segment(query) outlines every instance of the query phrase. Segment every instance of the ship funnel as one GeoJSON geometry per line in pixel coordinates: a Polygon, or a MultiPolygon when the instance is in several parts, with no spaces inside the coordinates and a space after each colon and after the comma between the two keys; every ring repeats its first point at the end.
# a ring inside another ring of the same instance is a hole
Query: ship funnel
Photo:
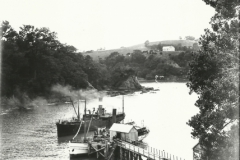
{"type": "Polygon", "coordinates": [[[116,123],[116,117],[117,109],[113,109],[112,112],[112,124],[115,123],[116,123]]]}
{"type": "Polygon", "coordinates": [[[99,106],[98,111],[98,115],[101,116],[103,115],[103,111],[102,102],[103,98],[101,96],[99,99],[99,106]]]}

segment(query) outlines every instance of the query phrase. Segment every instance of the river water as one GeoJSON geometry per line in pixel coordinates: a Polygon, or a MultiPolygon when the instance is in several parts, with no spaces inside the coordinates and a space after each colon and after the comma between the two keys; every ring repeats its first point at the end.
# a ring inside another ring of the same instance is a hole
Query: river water
{"type": "MultiPolygon", "coordinates": [[[[189,89],[187,88],[185,83],[142,83],[143,86],[152,87],[161,91],[150,92],[142,94],[139,92],[129,95],[124,95],[124,109],[126,116],[124,122],[135,121],[137,124],[146,126],[150,129],[150,133],[144,140],[148,145],[156,149],[165,151],[166,153],[180,157],[186,160],[192,160],[192,148],[198,141],[191,138],[191,128],[185,123],[199,110],[193,105],[197,99],[197,94],[189,95],[189,89]]],[[[0,121],[0,158],[6,160],[6,159],[13,160],[25,160],[32,159],[37,160],[44,159],[48,160],[63,159],[69,159],[67,144],[71,137],[65,137],[58,140],[56,127],[55,123],[60,119],[67,119],[75,116],[73,108],[67,105],[40,105],[26,111],[12,110],[10,111],[6,108],[1,108],[0,121]]],[[[115,97],[103,97],[103,105],[109,113],[114,108],[118,109],[116,110],[122,112],[122,96],[115,97]]],[[[98,100],[96,99],[88,102],[87,107],[89,109],[98,107],[98,100]]],[[[83,113],[83,104],[80,103],[81,113],[83,113]]]]}

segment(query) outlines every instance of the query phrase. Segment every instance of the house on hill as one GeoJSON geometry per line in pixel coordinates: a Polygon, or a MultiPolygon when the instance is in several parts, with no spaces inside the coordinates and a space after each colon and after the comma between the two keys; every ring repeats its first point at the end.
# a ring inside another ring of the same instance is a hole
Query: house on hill
{"type": "Polygon", "coordinates": [[[175,51],[175,47],[171,46],[165,46],[161,49],[164,51],[175,51]]]}

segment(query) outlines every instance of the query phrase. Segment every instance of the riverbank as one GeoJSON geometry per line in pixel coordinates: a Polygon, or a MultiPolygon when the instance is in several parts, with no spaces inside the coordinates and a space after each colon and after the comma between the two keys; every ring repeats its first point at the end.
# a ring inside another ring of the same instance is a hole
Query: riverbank
{"type": "Polygon", "coordinates": [[[177,79],[172,79],[166,80],[168,79],[164,80],[157,80],[157,81],[154,79],[150,80],[144,79],[138,79],[139,83],[149,83],[153,82],[162,83],[160,82],[164,83],[168,83],[166,82],[173,83],[171,82],[178,83],[186,83],[190,81],[186,79],[181,79],[175,80],[177,79]]]}
{"type": "Polygon", "coordinates": [[[125,95],[132,94],[136,92],[140,92],[141,94],[146,93],[152,91],[159,91],[159,89],[155,89],[152,87],[146,87],[142,86],[142,89],[138,90],[110,90],[106,92],[107,94],[108,95],[112,97],[121,95],[125,95]]]}

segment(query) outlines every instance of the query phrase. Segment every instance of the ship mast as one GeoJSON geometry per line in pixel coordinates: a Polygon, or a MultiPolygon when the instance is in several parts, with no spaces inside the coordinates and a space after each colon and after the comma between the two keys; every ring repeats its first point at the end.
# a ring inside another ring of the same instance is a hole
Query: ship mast
{"type": "MultiPolygon", "coordinates": [[[[124,114],[124,94],[122,97],[122,111],[124,114]]],[[[124,123],[124,119],[123,118],[122,123],[124,123]]]]}
{"type": "Polygon", "coordinates": [[[85,100],[85,104],[84,113],[86,116],[86,97],[85,100]]]}
{"type": "Polygon", "coordinates": [[[78,117],[77,117],[79,121],[80,119],[80,114],[79,105],[79,101],[81,100],[78,100],[78,117]]]}

